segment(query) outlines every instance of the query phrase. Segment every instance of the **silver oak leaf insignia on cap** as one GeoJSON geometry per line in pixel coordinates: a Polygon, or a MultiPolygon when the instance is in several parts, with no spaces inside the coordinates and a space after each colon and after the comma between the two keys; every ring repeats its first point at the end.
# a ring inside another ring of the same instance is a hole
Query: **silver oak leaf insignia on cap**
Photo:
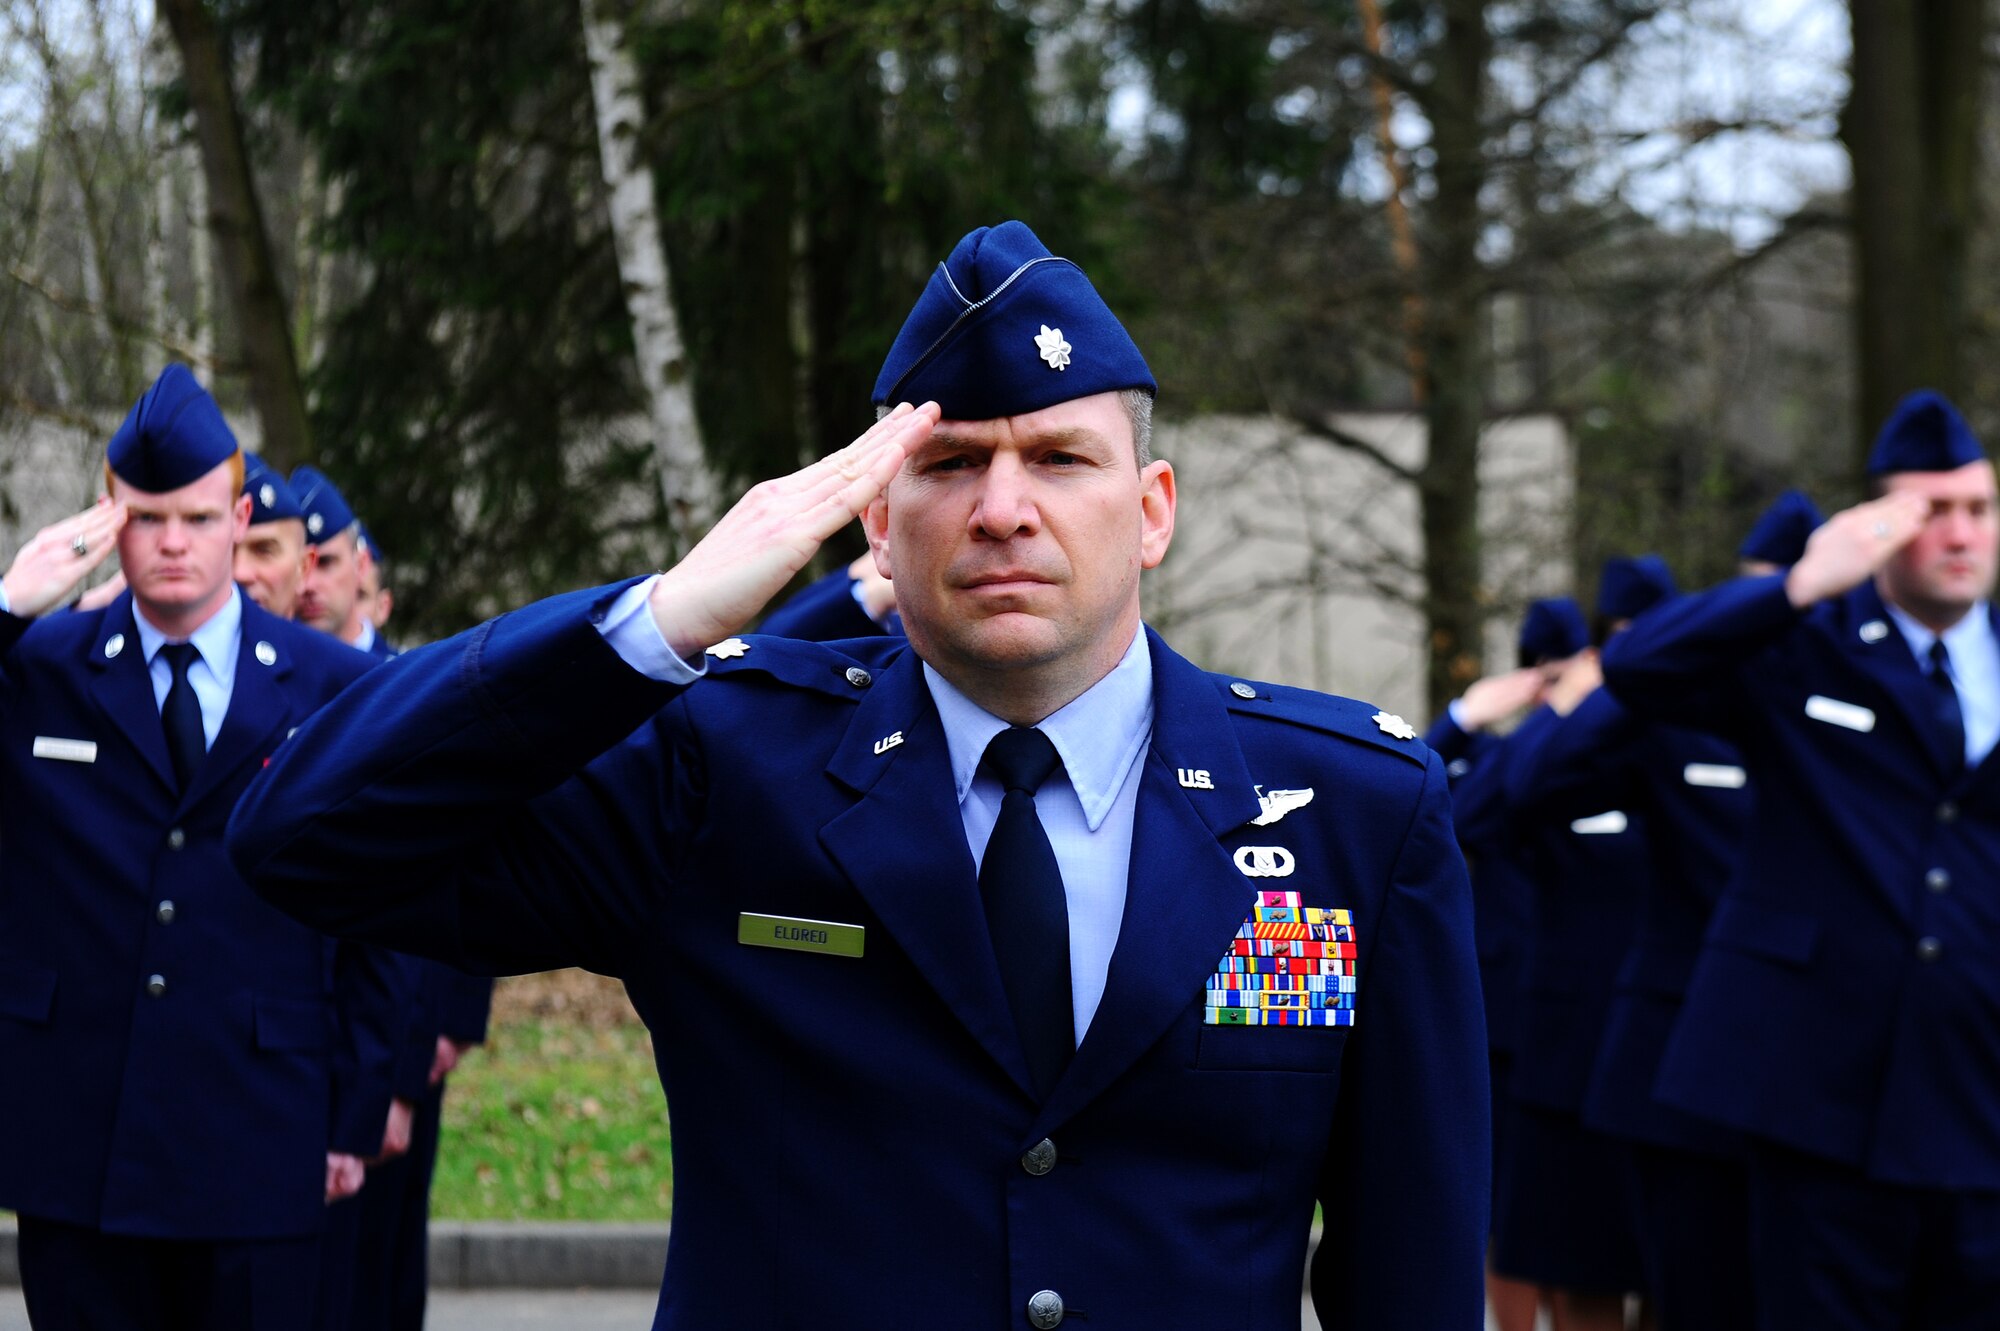
{"type": "Polygon", "coordinates": [[[1379,710],[1371,719],[1375,722],[1382,731],[1399,740],[1409,740],[1417,738],[1417,731],[1399,716],[1379,710]]]}
{"type": "Polygon", "coordinates": [[[1061,329],[1042,324],[1040,333],[1034,339],[1041,358],[1053,369],[1060,371],[1065,369],[1070,362],[1073,348],[1064,338],[1061,329]]]}

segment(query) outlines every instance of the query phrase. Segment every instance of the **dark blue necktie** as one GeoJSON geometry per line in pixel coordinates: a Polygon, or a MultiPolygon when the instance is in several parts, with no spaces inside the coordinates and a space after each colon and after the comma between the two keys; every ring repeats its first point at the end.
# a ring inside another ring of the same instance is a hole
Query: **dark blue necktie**
{"type": "Polygon", "coordinates": [[[978,880],[996,959],[1038,1093],[1046,1099],[1075,1049],[1066,897],[1058,863],[1035,808],[1034,792],[1061,764],[1052,742],[1040,730],[1015,727],[997,733],[984,754],[981,768],[998,780],[1006,793],[983,859],[978,880]]]}
{"type": "Polygon", "coordinates": [[[199,653],[191,642],[162,645],[159,653],[169,661],[172,672],[172,681],[161,710],[169,754],[179,787],[185,792],[206,751],[206,745],[200,706],[188,677],[189,667],[199,653]]]}
{"type": "Polygon", "coordinates": [[[1951,771],[1962,771],[1965,755],[1966,741],[1962,709],[1948,670],[1949,653],[1941,638],[1932,643],[1929,653],[1930,662],[1929,681],[1936,695],[1936,709],[1939,727],[1947,739],[1951,771]]]}

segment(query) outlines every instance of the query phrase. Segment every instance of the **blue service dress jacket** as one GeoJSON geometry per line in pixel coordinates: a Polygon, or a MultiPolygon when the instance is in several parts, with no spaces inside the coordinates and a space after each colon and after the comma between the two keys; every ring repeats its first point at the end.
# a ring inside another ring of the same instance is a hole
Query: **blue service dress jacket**
{"type": "Polygon", "coordinates": [[[1489,1048],[1497,1054],[1512,1054],[1519,1046],[1518,1012],[1522,957],[1530,927],[1532,887],[1515,861],[1515,850],[1505,834],[1503,784],[1497,763],[1507,738],[1463,729],[1446,713],[1435,721],[1424,739],[1445,764],[1453,796],[1455,828],[1471,872],[1475,914],[1475,943],[1478,956],[1489,1048]]]}
{"type": "Polygon", "coordinates": [[[0,951],[0,1065],[13,1092],[0,1098],[0,1205],[33,1216],[130,1236],[215,1240],[308,1236],[324,1227],[325,1152],[371,1155],[380,1148],[405,1000],[396,964],[381,950],[337,943],[268,905],[250,892],[224,853],[223,830],[239,793],[291,730],[370,665],[368,656],[263,611],[245,597],[234,688],[221,729],[186,793],[178,792],[128,593],[102,609],[29,620],[0,614],[0,951]]]}
{"type": "Polygon", "coordinates": [[[764,634],[818,641],[900,634],[900,621],[891,614],[892,627],[879,624],[856,602],[853,592],[854,581],[844,565],[811,583],[769,613],[758,630],[764,634]]]}
{"type": "Polygon", "coordinates": [[[1082,1325],[1294,1328],[1314,1201],[1326,1208],[1314,1293],[1327,1326],[1477,1328],[1489,1166],[1484,1048],[1463,865],[1453,842],[1442,765],[1416,742],[1390,736],[1356,703],[1206,675],[1152,639],[1156,718],[1138,799],[1127,904],[1101,1007],[1048,1101],[1038,1103],[990,949],[940,723],[918,661],[902,639],[815,644],[757,636],[685,690],[649,681],[620,660],[595,626],[622,586],[552,598],[415,653],[363,681],[288,743],[236,812],[231,853],[268,899],[324,928],[500,973],[577,964],[621,978],[655,1036],[659,1072],[674,1116],[676,1209],[657,1327],[1019,1327],[1036,1293],[1053,1289],[1082,1325]],[[1266,891],[1345,912],[1353,963],[1352,1013],[1353,1024],[1210,1024],[1208,995],[1258,949],[1237,949],[1266,891]],[[767,918],[859,926],[861,957],[748,945],[779,928],[767,918]],[[1262,827],[1258,787],[1316,794],[1262,827]]]}
{"type": "Polygon", "coordinates": [[[1648,1144],[1735,1158],[1744,1146],[1735,1132],[1666,1105],[1654,1095],[1659,1066],[1677,1020],[1710,914],[1735,874],[1750,814],[1751,788],[1740,755],[1724,741],[1689,729],[1644,721],[1601,688],[1560,721],[1509,775],[1523,816],[1581,817],[1610,803],[1641,818],[1650,866],[1634,938],[1623,959],[1584,1103],[1584,1122],[1599,1131],[1648,1144]]]}
{"type": "Polygon", "coordinates": [[[1991,757],[1964,772],[1935,721],[1930,687],[1872,584],[1799,612],[1787,602],[1783,574],[1735,581],[1652,612],[1613,642],[1603,659],[1607,684],[1632,709],[1710,730],[1736,741],[1758,782],[1742,872],[1714,911],[1658,1087],[1664,1099],[1718,1121],[1862,1169],[1878,1181],[1951,1188],[2000,1189],[2000,897],[2000,762],[1991,757]]]}
{"type": "Polygon", "coordinates": [[[1634,935],[1649,873],[1642,814],[1601,797],[1588,810],[1535,808],[1539,791],[1519,774],[1533,771],[1536,753],[1554,734],[1561,718],[1545,705],[1536,709],[1505,742],[1487,777],[1473,790],[1472,826],[1497,820],[1509,855],[1531,885],[1530,923],[1520,967],[1520,1040],[1510,1077],[1510,1093],[1523,1102],[1580,1116],[1616,989],[1620,967],[1634,935]],[[1498,780],[1497,794],[1486,780],[1498,780]]]}

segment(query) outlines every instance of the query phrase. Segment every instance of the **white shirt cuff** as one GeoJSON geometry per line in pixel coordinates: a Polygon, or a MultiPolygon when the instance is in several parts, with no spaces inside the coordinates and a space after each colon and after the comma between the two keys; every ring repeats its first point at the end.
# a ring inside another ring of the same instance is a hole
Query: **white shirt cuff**
{"type": "Polygon", "coordinates": [[[1448,704],[1447,712],[1450,719],[1460,730],[1470,734],[1472,730],[1465,723],[1461,700],[1455,699],[1448,704]]]}
{"type": "Polygon", "coordinates": [[[4,582],[0,582],[0,613],[12,614],[12,610],[11,603],[4,589],[4,582]]]}
{"type": "Polygon", "coordinates": [[[650,610],[649,595],[659,574],[629,588],[616,599],[597,627],[619,657],[643,675],[662,682],[685,686],[693,683],[705,673],[705,657],[698,668],[688,665],[666,643],[650,610]]]}

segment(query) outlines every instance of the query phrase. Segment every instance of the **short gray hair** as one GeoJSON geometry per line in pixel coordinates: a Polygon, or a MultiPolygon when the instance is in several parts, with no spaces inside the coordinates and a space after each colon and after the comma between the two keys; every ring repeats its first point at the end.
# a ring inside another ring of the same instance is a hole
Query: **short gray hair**
{"type": "MultiPolygon", "coordinates": [[[[1130,424],[1135,450],[1136,465],[1142,470],[1151,463],[1152,418],[1154,401],[1152,392],[1142,388],[1128,388],[1118,391],[1119,400],[1130,424]]],[[[893,408],[885,404],[877,404],[874,417],[880,422],[893,408]]]]}

